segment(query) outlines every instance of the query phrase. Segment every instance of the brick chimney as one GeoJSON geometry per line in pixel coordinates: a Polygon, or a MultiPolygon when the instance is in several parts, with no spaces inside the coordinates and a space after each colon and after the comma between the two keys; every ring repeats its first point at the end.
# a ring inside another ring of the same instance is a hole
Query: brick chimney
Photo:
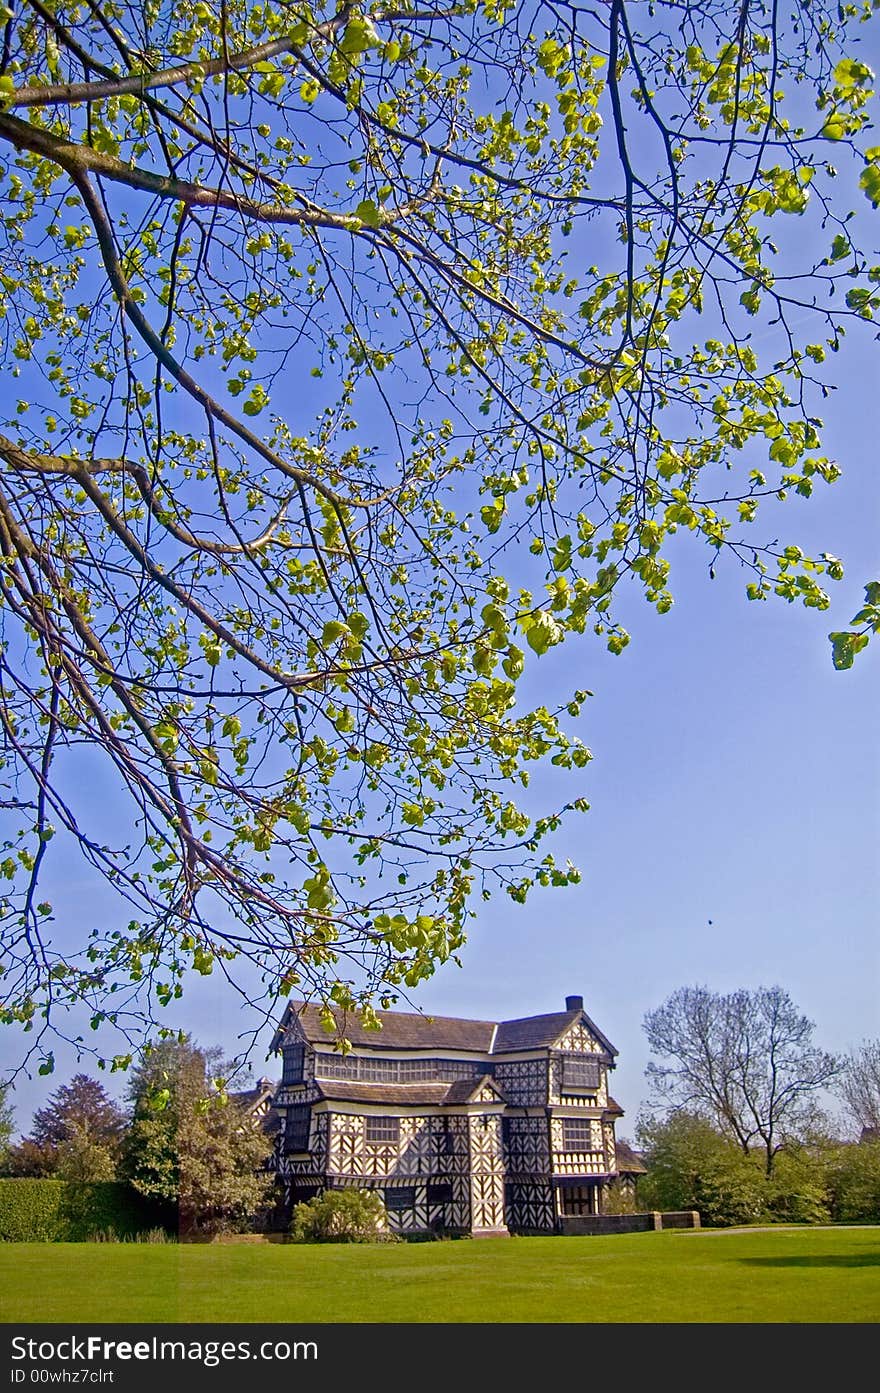
{"type": "Polygon", "coordinates": [[[584,1010],[584,1006],[583,997],[579,995],[571,995],[566,997],[565,1001],[566,1011],[584,1010]]]}

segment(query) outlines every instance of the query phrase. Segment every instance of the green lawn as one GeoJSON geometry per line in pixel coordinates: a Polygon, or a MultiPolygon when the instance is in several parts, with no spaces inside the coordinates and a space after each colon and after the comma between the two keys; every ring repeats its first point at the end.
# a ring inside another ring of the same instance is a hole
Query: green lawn
{"type": "Polygon", "coordinates": [[[4,1321],[131,1321],[342,1322],[716,1321],[747,1322],[876,1321],[880,1316],[880,1229],[798,1229],[773,1231],[679,1232],[586,1238],[524,1238],[390,1246],[203,1245],[181,1246],[52,1244],[0,1245],[0,1314],[4,1321]]]}

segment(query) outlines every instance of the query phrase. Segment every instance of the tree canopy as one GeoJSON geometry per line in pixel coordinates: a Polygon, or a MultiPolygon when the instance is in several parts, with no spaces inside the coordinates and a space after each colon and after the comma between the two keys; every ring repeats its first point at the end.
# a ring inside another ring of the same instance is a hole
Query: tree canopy
{"type": "Polygon", "coordinates": [[[37,1146],[53,1148],[72,1141],[78,1134],[84,1134],[113,1153],[118,1150],[125,1120],[122,1110],[113,1102],[100,1082],[82,1073],[78,1073],[66,1084],[60,1085],[44,1107],[35,1112],[29,1137],[37,1146]]]}
{"type": "MultiPolygon", "coordinates": [[[[582,785],[538,817],[517,805],[536,763],[581,770],[591,753],[570,727],[589,694],[573,684],[534,706],[521,681],[547,650],[591,636],[619,653],[628,641],[615,605],[625,579],[661,614],[670,608],[677,533],[705,546],[708,565],[741,567],[751,600],[775,596],[825,610],[842,561],[777,538],[776,500],[820,492],[840,471],[822,449],[819,411],[843,334],[873,317],[880,299],[866,222],[880,201],[880,146],[871,145],[872,73],[859,48],[871,4],[611,0],[595,7],[488,0],[414,4],[8,0],[0,23],[0,323],[6,384],[0,426],[0,792],[8,830],[2,852],[3,1020],[32,1030],[46,1072],[65,1006],[83,1007],[117,1066],[131,1058],[129,1039],[180,993],[187,974],[222,970],[251,995],[254,972],[266,984],[265,1010],[291,989],[364,1010],[416,985],[461,945],[474,900],[500,889],[520,903],[535,884],[571,884],[578,872],[545,848],[562,814],[586,809],[582,785]],[[73,846],[115,893],[119,913],[74,951],[42,886],[55,852],[73,846]],[[89,779],[113,790],[112,836],[81,793],[89,779]]],[[[880,621],[878,582],[850,629],[832,634],[835,664],[846,667],[880,621]]]]}
{"type": "Polygon", "coordinates": [[[224,1067],[218,1049],[203,1050],[189,1040],[164,1040],[142,1055],[132,1073],[129,1092],[132,1103],[132,1120],[125,1135],[123,1173],[140,1195],[176,1209],[181,1230],[210,1232],[246,1221],[259,1211],[269,1196],[275,1182],[265,1167],[273,1146],[260,1124],[234,1096],[226,1094],[216,1086],[216,1077],[224,1067]]]}

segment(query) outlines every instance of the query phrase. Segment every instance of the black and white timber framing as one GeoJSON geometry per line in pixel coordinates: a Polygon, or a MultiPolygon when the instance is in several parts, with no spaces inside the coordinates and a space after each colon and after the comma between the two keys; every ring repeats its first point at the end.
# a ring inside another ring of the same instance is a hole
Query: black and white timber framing
{"type": "Polygon", "coordinates": [[[288,1208],[329,1188],[358,1187],[377,1189],[385,1204],[390,1228],[401,1233],[456,1232],[477,1235],[557,1231],[563,1216],[602,1213],[603,1193],[610,1182],[628,1174],[616,1158],[615,1121],[623,1113],[608,1092],[608,1075],[618,1053],[584,1011],[582,997],[566,997],[566,1011],[501,1022],[476,1021],[398,1012],[379,1012],[382,1031],[366,1030],[359,1020],[334,1012],[336,1030],[328,1029],[317,1006],[290,1002],[272,1045],[284,1065],[271,1108],[277,1118],[275,1163],[288,1208]]]}

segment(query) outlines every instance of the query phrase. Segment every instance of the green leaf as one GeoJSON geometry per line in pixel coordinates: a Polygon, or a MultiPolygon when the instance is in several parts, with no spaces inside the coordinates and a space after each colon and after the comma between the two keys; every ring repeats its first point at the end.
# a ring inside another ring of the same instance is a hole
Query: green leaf
{"type": "Polygon", "coordinates": [[[526,634],[526,641],[536,654],[541,655],[564,639],[564,631],[549,611],[542,610],[535,615],[526,634]]]}
{"type": "Polygon", "coordinates": [[[865,168],[860,176],[859,183],[865,194],[875,208],[880,206],[880,166],[871,163],[865,168]]]}
{"type": "Polygon", "coordinates": [[[363,200],[357,206],[355,210],[355,215],[361,223],[372,228],[379,228],[381,224],[381,214],[379,209],[373,201],[369,200],[363,200]]]}
{"type": "Polygon", "coordinates": [[[829,634],[829,639],[832,645],[832,660],[834,668],[839,671],[848,669],[852,667],[856,654],[866,646],[869,640],[868,634],[849,631],[837,631],[829,634]]]}
{"type": "Polygon", "coordinates": [[[858,87],[864,86],[873,81],[874,75],[870,67],[860,61],[852,59],[843,59],[836,64],[833,73],[834,84],[845,91],[858,87]]]}
{"type": "Polygon", "coordinates": [[[257,384],[253,387],[248,399],[244,404],[242,408],[245,414],[252,417],[259,415],[268,404],[269,400],[268,394],[262,384],[257,384]]]}
{"type": "Polygon", "coordinates": [[[506,506],[504,498],[500,498],[482,507],[480,511],[481,519],[488,532],[493,533],[498,531],[504,516],[506,506]]]}
{"type": "Polygon", "coordinates": [[[359,55],[373,48],[381,47],[381,42],[373,25],[369,19],[363,16],[355,15],[351,19],[343,32],[339,45],[341,52],[350,57],[359,55]]]}

